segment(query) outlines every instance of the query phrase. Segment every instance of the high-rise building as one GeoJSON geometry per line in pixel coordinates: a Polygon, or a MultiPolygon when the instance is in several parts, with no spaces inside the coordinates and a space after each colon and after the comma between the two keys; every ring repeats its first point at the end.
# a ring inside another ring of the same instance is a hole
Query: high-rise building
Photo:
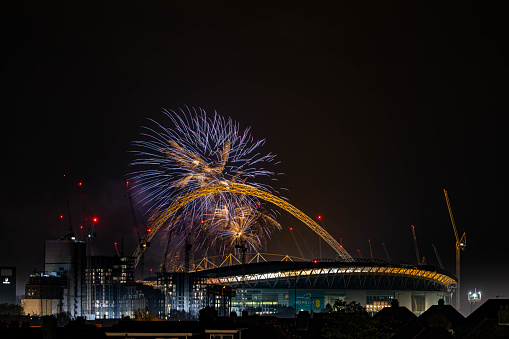
{"type": "Polygon", "coordinates": [[[157,275],[155,287],[161,290],[165,297],[165,303],[166,307],[165,312],[165,317],[171,317],[173,313],[184,311],[190,317],[197,317],[199,313],[199,310],[205,306],[206,276],[196,272],[189,273],[185,272],[174,272],[170,273],[158,273],[157,275]]]}
{"type": "MultiPolygon", "coordinates": [[[[40,315],[55,315],[63,313],[72,319],[83,316],[87,319],[107,319],[120,318],[124,316],[135,316],[135,312],[158,316],[164,313],[164,296],[160,290],[134,282],[134,258],[130,257],[108,256],[91,256],[89,249],[90,243],[76,240],[72,234],[56,240],[45,241],[45,263],[43,272],[31,274],[28,283],[25,287],[25,296],[22,302],[25,308],[25,313],[40,315]]],[[[15,267],[2,267],[2,297],[5,302],[15,303],[15,267]],[[10,298],[4,298],[10,288],[10,298]]]]}
{"type": "Polygon", "coordinates": [[[119,303],[123,293],[125,293],[124,288],[125,284],[134,282],[134,259],[131,257],[105,256],[89,256],[86,271],[86,302],[84,306],[84,315],[89,319],[104,318],[102,319],[120,318],[122,313],[119,303]]]}
{"type": "Polygon", "coordinates": [[[65,278],[65,286],[63,291],[62,300],[61,311],[67,313],[69,317],[74,318],[82,315],[84,299],[86,291],[85,281],[86,265],[86,242],[74,240],[74,237],[62,237],[57,240],[47,240],[45,243],[45,269],[46,274],[59,276],[65,278]]]}
{"type": "Polygon", "coordinates": [[[133,319],[144,316],[165,318],[165,298],[161,290],[157,289],[152,286],[141,283],[128,282],[122,286],[119,301],[120,305],[119,306],[120,318],[128,316],[133,319]]]}

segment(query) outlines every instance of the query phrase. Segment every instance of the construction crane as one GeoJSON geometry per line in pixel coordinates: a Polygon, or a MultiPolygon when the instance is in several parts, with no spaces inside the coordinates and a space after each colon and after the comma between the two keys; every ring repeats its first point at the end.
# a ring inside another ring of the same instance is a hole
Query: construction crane
{"type": "MultiPolygon", "coordinates": [[[[322,249],[321,244],[322,238],[320,237],[318,237],[319,253],[319,258],[322,258],[322,249]]],[[[323,229],[324,227],[322,217],[321,215],[317,215],[319,216],[317,217],[320,223],[320,225],[323,229]]]]}
{"type": "Polygon", "coordinates": [[[114,245],[117,256],[120,257],[120,254],[118,249],[117,242],[114,242],[114,245]]]}
{"type": "Polygon", "coordinates": [[[438,253],[438,251],[435,245],[433,243],[432,246],[436,255],[438,262],[441,268],[444,269],[442,262],[438,253]]]}
{"type": "Polygon", "coordinates": [[[304,259],[304,255],[297,241],[293,231],[293,227],[290,227],[289,230],[290,230],[290,234],[291,234],[293,238],[297,248],[302,259],[303,257],[304,259]]]}
{"type": "MultiPolygon", "coordinates": [[[[148,244],[144,243],[142,243],[142,239],[139,228],[136,215],[134,203],[129,188],[129,183],[130,182],[125,179],[124,178],[126,189],[126,194],[129,200],[130,205],[133,219],[136,232],[138,239],[138,246],[148,247],[148,244]]],[[[142,252],[139,263],[140,265],[140,278],[143,279],[144,271],[144,252],[142,252]]]]}
{"type": "Polygon", "coordinates": [[[415,226],[413,225],[411,225],[412,229],[412,231],[414,242],[415,249],[416,253],[417,261],[417,265],[420,265],[421,263],[421,262],[418,249],[417,240],[416,241],[415,226]]]}
{"type": "MultiPolygon", "coordinates": [[[[92,252],[92,241],[97,235],[95,231],[96,225],[98,221],[98,218],[93,216],[94,215],[90,209],[87,205],[84,197],[83,184],[81,181],[77,183],[80,190],[80,196],[78,205],[82,207],[85,218],[85,223],[87,228],[86,245],[86,272],[87,270],[86,279],[86,295],[85,314],[87,318],[92,316],[93,312],[92,297],[92,252]]],[[[83,229],[81,225],[79,229],[83,229]]]]}
{"type": "Polygon", "coordinates": [[[466,246],[466,234],[464,231],[460,238],[457,229],[455,223],[450,203],[446,189],[443,189],[448,209],[456,241],[455,243],[456,255],[456,276],[457,280],[456,297],[456,307],[459,312],[460,308],[460,254],[460,250],[464,250],[466,246]]]}
{"type": "MultiPolygon", "coordinates": [[[[64,198],[66,199],[68,215],[69,223],[69,229],[68,238],[70,239],[74,239],[74,234],[72,226],[71,211],[69,199],[67,192],[67,183],[66,176],[64,173],[64,198]]],[[[63,218],[63,216],[60,217],[63,218]]]]}
{"type": "Polygon", "coordinates": [[[245,263],[245,254],[247,250],[247,245],[246,247],[245,241],[241,241],[240,244],[238,238],[234,248],[240,250],[242,254],[242,265],[246,264],[245,263]]]}
{"type": "Polygon", "coordinates": [[[170,246],[172,238],[173,229],[169,232],[168,236],[168,240],[165,251],[164,256],[162,262],[160,266],[160,272],[162,273],[166,273],[166,264],[170,246]]]}
{"type": "Polygon", "coordinates": [[[185,243],[184,250],[185,248],[184,267],[184,272],[188,273],[190,270],[190,252],[193,245],[192,244],[189,240],[189,238],[191,235],[192,234],[188,233],[185,239],[185,243]]]}
{"type": "Polygon", "coordinates": [[[382,245],[383,247],[389,263],[390,261],[391,263],[391,259],[388,253],[385,243],[382,243],[382,245]]]}

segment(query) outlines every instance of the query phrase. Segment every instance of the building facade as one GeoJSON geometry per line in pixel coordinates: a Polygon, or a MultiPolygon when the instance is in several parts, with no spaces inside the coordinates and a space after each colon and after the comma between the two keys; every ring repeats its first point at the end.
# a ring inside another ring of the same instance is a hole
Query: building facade
{"type": "Polygon", "coordinates": [[[71,318],[75,318],[83,314],[83,306],[85,299],[86,288],[85,283],[86,263],[86,243],[83,241],[78,241],[71,237],[61,237],[61,239],[45,241],[45,251],[44,255],[45,261],[44,272],[48,275],[61,277],[66,281],[62,293],[61,311],[65,313],[71,318]]]}
{"type": "Polygon", "coordinates": [[[25,285],[25,297],[22,301],[22,304],[25,314],[40,316],[52,315],[56,315],[63,312],[63,293],[66,287],[66,278],[55,274],[53,275],[49,275],[39,272],[30,275],[28,284],[25,285]]]}
{"type": "MultiPolygon", "coordinates": [[[[29,281],[25,288],[25,297],[22,301],[26,314],[49,315],[66,314],[69,318],[74,319],[81,316],[87,319],[107,319],[118,318],[133,313],[129,306],[141,308],[147,305],[147,301],[143,301],[146,305],[131,305],[125,301],[130,299],[137,300],[140,296],[140,290],[125,287],[134,283],[134,262],[132,257],[106,256],[97,256],[87,255],[87,243],[76,239],[71,236],[64,236],[59,239],[45,241],[45,272],[30,275],[29,281]]],[[[11,277],[16,270],[2,270],[2,274],[7,274],[11,277]]],[[[151,295],[147,290],[141,295],[151,295]]],[[[12,283],[15,292],[15,279],[12,283]]]]}
{"type": "Polygon", "coordinates": [[[120,301],[124,293],[128,291],[125,287],[126,283],[130,283],[134,282],[134,261],[132,257],[104,256],[91,256],[87,259],[86,278],[85,287],[86,285],[84,312],[87,319],[106,319],[119,318],[126,313],[126,310],[122,309],[120,301]]]}
{"type": "Polygon", "coordinates": [[[188,273],[182,272],[174,272],[172,273],[158,273],[154,282],[148,282],[163,293],[165,302],[164,319],[167,319],[177,312],[185,312],[189,318],[193,318],[198,317],[200,309],[204,307],[205,303],[206,281],[206,276],[199,272],[188,273]]]}
{"type": "Polygon", "coordinates": [[[158,317],[164,319],[165,317],[165,297],[160,289],[155,288],[152,286],[139,283],[130,282],[125,284],[119,299],[120,318],[127,317],[134,319],[141,317],[158,317]]]}

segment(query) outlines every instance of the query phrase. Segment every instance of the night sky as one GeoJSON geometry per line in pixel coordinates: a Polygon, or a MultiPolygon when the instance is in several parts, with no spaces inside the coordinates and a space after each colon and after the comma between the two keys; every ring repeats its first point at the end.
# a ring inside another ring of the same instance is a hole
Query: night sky
{"type": "MultiPolygon", "coordinates": [[[[168,3],[102,5],[17,1],[1,9],[2,45],[0,78],[3,116],[0,265],[17,266],[17,294],[22,294],[30,272],[43,269],[44,241],[67,233],[68,223],[59,216],[68,212],[63,195],[65,173],[76,234],[80,223],[78,181],[83,181],[83,195],[90,209],[99,219],[93,253],[114,255],[113,243],[123,238],[125,251],[131,254],[137,241],[123,180],[129,169],[131,142],[139,139],[148,117],[170,125],[160,110],[197,107],[238,120],[242,129],[250,127],[254,139],[267,139],[260,152],[277,154],[280,164],[269,169],[284,173],[273,186],[289,189],[282,194],[295,206],[312,217],[323,214],[324,226],[353,255],[369,256],[368,238],[372,242],[374,257],[386,259],[381,243],[385,242],[392,259],[414,263],[416,259],[410,225],[415,224],[420,253],[431,265],[438,265],[432,246],[436,245],[446,269],[454,274],[455,240],[442,189],[447,188],[458,230],[467,232],[467,249],[462,254],[462,307],[467,310],[466,293],[476,287],[486,299],[509,295],[509,279],[505,209],[505,145],[503,116],[508,112],[508,76],[507,21],[501,8],[492,8],[469,0],[455,4],[425,1],[353,4],[348,2],[332,7],[314,2],[261,5],[257,2],[228,4],[168,3]]],[[[282,226],[306,227],[281,210],[282,226]]],[[[295,245],[286,230],[277,236],[294,255],[295,245]]],[[[155,263],[162,254],[154,250],[150,256],[155,263]]],[[[308,246],[316,253],[316,241],[308,246]]]]}

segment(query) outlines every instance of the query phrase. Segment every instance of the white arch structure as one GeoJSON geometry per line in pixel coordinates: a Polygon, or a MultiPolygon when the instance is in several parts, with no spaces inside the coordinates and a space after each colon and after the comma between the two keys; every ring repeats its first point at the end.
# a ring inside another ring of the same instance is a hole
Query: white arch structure
{"type": "Polygon", "coordinates": [[[186,204],[194,200],[207,195],[221,193],[227,193],[242,194],[259,198],[275,205],[287,211],[304,223],[316,233],[335,250],[338,255],[345,261],[353,261],[351,255],[324,229],[313,220],[301,211],[286,201],[265,191],[261,190],[249,185],[229,182],[224,184],[209,186],[197,189],[179,198],[163,212],[157,218],[151,226],[151,232],[147,232],[143,237],[139,245],[132,256],[135,258],[135,266],[137,265],[141,256],[146,248],[145,244],[149,243],[156,233],[170,217],[186,204]]]}

